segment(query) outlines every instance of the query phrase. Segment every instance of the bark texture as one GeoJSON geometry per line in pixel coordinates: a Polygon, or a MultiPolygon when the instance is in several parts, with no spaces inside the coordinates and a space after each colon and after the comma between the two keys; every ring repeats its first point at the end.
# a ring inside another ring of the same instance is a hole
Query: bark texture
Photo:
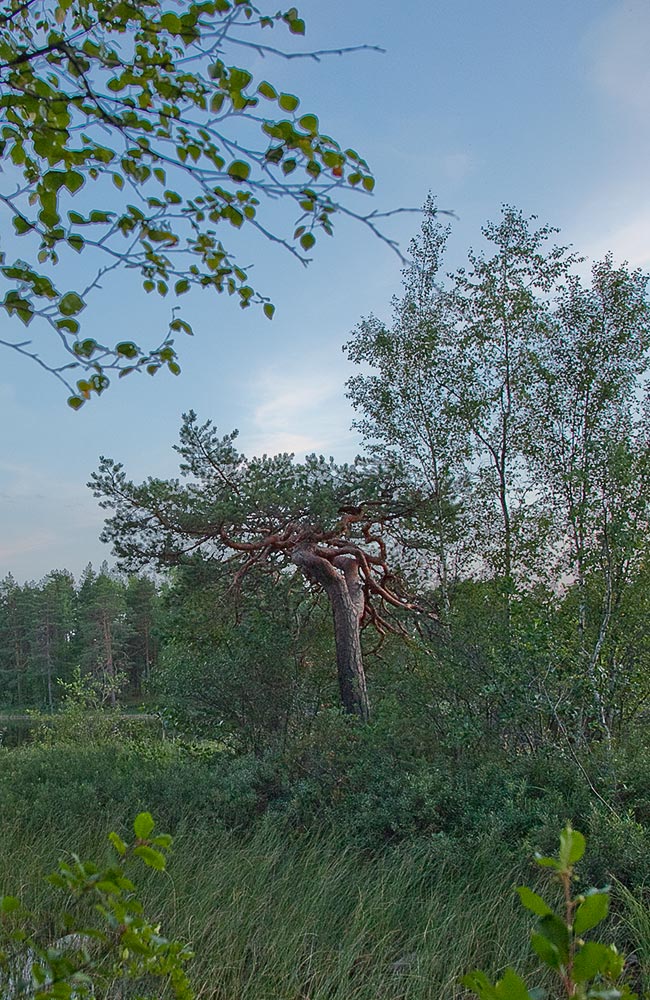
{"type": "Polygon", "coordinates": [[[327,594],[333,613],[338,680],[341,702],[345,710],[368,722],[370,710],[360,640],[360,626],[365,606],[364,592],[357,559],[351,555],[341,555],[331,561],[319,555],[315,546],[307,544],[297,546],[292,555],[293,562],[311,582],[319,583],[327,594]]]}

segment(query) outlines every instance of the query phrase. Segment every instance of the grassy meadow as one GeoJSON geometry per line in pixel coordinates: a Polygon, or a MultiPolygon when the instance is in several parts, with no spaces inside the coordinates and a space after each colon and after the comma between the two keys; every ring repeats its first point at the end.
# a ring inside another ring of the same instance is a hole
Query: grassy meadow
{"type": "MultiPolygon", "coordinates": [[[[517,885],[549,886],[532,859],[535,831],[519,839],[485,817],[468,816],[466,831],[431,830],[374,843],[326,814],[298,825],[288,789],[276,789],[277,801],[269,802],[269,777],[261,762],[249,761],[249,770],[242,775],[240,762],[226,754],[153,741],[71,743],[69,736],[61,742],[51,738],[0,751],[0,893],[19,894],[34,911],[46,915],[53,932],[68,900],[41,877],[73,852],[102,862],[112,855],[106,837],[112,828],[126,838],[135,812],[147,807],[175,841],[167,871],[136,873],[144,907],[170,936],[191,944],[194,954],[188,971],[198,1000],[439,1000],[467,996],[459,977],[478,967],[496,976],[510,963],[534,986],[547,981],[528,944],[532,920],[514,893],[517,885]]],[[[610,817],[608,834],[598,839],[597,828],[608,824],[604,814],[593,812],[588,838],[594,849],[585,877],[598,876],[606,863],[607,844],[628,842],[627,885],[615,883],[606,936],[632,955],[629,970],[637,988],[650,987],[645,969],[650,961],[650,909],[642,881],[644,841],[640,824],[619,827],[610,817]]],[[[557,817],[551,817],[547,831],[538,829],[545,850],[558,832],[557,817]]],[[[111,998],[125,996],[117,984],[111,998]]]]}

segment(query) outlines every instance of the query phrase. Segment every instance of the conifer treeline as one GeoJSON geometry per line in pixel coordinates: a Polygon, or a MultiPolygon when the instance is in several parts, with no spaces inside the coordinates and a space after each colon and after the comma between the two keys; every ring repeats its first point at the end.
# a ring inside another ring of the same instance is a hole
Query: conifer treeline
{"type": "Polygon", "coordinates": [[[89,563],[77,584],[72,574],[65,570],[51,571],[38,583],[30,582],[20,586],[10,574],[0,581],[0,706],[53,708],[65,696],[65,687],[79,674],[98,703],[115,705],[117,701],[140,696],[156,662],[158,649],[156,622],[159,597],[155,581],[145,576],[124,576],[110,570],[104,562],[97,574],[89,563]]]}

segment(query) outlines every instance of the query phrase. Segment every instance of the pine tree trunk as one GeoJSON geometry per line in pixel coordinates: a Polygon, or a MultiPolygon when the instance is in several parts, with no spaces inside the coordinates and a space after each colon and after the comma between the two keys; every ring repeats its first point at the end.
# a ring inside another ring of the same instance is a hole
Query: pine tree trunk
{"type": "Polygon", "coordinates": [[[356,560],[353,556],[340,556],[335,559],[335,564],[320,556],[312,545],[303,545],[296,548],[292,556],[293,562],[302,571],[306,578],[323,586],[329,598],[333,614],[338,680],[341,703],[345,711],[356,716],[366,723],[369,719],[370,710],[360,640],[360,624],[364,608],[364,597],[356,560]]]}

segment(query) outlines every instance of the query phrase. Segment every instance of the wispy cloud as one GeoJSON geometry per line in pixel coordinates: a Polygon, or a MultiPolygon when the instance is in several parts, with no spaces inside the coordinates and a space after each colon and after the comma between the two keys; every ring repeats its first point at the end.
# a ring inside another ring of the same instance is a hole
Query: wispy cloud
{"type": "Polygon", "coordinates": [[[0,541],[0,577],[11,571],[20,579],[39,579],[51,569],[69,566],[76,572],[90,559],[97,563],[108,556],[108,550],[97,541],[103,516],[82,484],[49,475],[36,464],[2,461],[0,465],[0,522],[2,526],[2,537],[0,541]]]}
{"type": "Polygon", "coordinates": [[[44,549],[48,549],[52,547],[56,541],[57,536],[51,532],[31,532],[13,540],[0,542],[0,563],[4,562],[9,563],[9,561],[33,552],[40,552],[44,549]]]}
{"type": "Polygon", "coordinates": [[[645,0],[619,0],[596,24],[590,33],[587,42],[591,57],[593,80],[603,93],[616,102],[619,107],[644,116],[650,112],[650,62],[648,55],[650,48],[650,4],[645,0]]]}
{"type": "Polygon", "coordinates": [[[345,374],[341,371],[319,371],[319,367],[313,360],[300,367],[296,366],[290,373],[283,369],[267,369],[260,373],[250,389],[255,398],[250,423],[242,435],[247,449],[256,454],[264,453],[291,452],[301,455],[311,452],[338,453],[343,449],[347,458],[357,439],[348,431],[352,419],[349,407],[345,406],[343,383],[345,374]]]}
{"type": "Polygon", "coordinates": [[[44,501],[50,503],[54,497],[62,506],[75,507],[86,507],[86,493],[80,484],[45,473],[37,464],[6,461],[0,461],[0,495],[4,502],[17,503],[44,501]]]}
{"type": "Polygon", "coordinates": [[[441,167],[444,175],[447,180],[455,184],[463,182],[474,169],[474,162],[469,153],[460,151],[446,153],[441,160],[441,167]]]}
{"type": "Polygon", "coordinates": [[[604,112],[603,123],[609,137],[609,145],[603,157],[595,164],[593,173],[586,171],[581,196],[576,198],[571,235],[578,249],[591,260],[600,259],[608,252],[612,253],[617,264],[627,260],[632,267],[650,268],[650,205],[647,163],[650,152],[650,5],[647,0],[615,0],[603,14],[594,21],[583,41],[583,51],[587,59],[586,71],[600,110],[604,112]]]}
{"type": "Polygon", "coordinates": [[[598,236],[591,239],[583,248],[591,260],[601,259],[610,251],[613,255],[616,263],[628,262],[634,268],[638,267],[644,270],[650,270],[650,205],[645,205],[634,212],[634,217],[626,221],[612,222],[599,232],[598,236]]]}

